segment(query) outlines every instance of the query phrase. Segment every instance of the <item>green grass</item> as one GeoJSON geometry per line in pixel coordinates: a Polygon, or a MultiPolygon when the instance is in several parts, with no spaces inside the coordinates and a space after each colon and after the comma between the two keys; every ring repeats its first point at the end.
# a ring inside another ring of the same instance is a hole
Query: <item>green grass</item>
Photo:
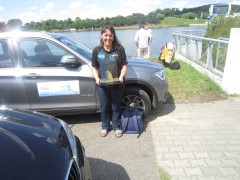
{"type": "MultiPolygon", "coordinates": [[[[185,100],[190,100],[197,97],[204,97],[209,98],[214,97],[220,95],[226,95],[226,93],[212,80],[206,75],[203,74],[194,69],[192,66],[180,60],[176,60],[180,63],[181,68],[178,70],[171,70],[170,68],[166,68],[166,75],[168,79],[168,83],[169,87],[168,86],[169,94],[169,98],[167,101],[169,102],[185,100]]],[[[157,58],[151,58],[152,60],[157,61],[157,58]]]]}
{"type": "MultiPolygon", "coordinates": [[[[165,27],[180,26],[189,26],[191,24],[205,24],[207,20],[201,19],[197,20],[193,19],[188,19],[172,17],[168,17],[164,18],[159,24],[148,24],[148,27],[151,28],[161,28],[165,27]]],[[[137,24],[135,25],[125,26],[115,27],[115,29],[138,29],[139,27],[139,25],[137,24]]]]}
{"type": "Polygon", "coordinates": [[[239,94],[233,93],[235,94],[231,94],[232,97],[240,97],[240,94],[239,94]]]}
{"type": "Polygon", "coordinates": [[[174,26],[188,26],[190,24],[205,24],[206,20],[202,19],[194,20],[196,19],[187,19],[181,18],[171,17],[167,17],[165,18],[159,23],[164,26],[166,25],[167,26],[173,25],[174,26]]]}
{"type": "Polygon", "coordinates": [[[168,67],[166,70],[166,74],[168,78],[169,82],[169,91],[173,97],[178,99],[181,98],[186,98],[188,99],[192,97],[202,95],[208,92],[210,92],[214,94],[218,94],[223,93],[223,92],[219,86],[214,82],[206,75],[204,75],[197,71],[191,66],[187,64],[180,61],[179,61],[181,65],[181,70],[177,71],[170,70],[168,67]]]}
{"type": "Polygon", "coordinates": [[[171,178],[171,177],[163,168],[159,168],[158,171],[158,179],[161,180],[170,180],[171,178]]]}

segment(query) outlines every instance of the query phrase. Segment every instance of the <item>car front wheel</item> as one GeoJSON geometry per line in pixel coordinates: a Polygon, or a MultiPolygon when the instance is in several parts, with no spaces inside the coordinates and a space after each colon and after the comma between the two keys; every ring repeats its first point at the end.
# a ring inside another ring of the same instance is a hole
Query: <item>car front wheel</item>
{"type": "Polygon", "coordinates": [[[144,90],[137,88],[126,88],[124,94],[122,98],[121,106],[122,110],[126,108],[127,106],[136,107],[139,109],[144,118],[146,118],[149,114],[151,110],[151,103],[150,99],[148,95],[144,90]]]}

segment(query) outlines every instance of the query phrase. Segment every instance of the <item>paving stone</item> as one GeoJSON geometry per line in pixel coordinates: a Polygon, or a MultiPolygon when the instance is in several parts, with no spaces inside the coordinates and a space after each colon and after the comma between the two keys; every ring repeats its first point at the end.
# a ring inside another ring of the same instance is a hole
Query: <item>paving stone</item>
{"type": "Polygon", "coordinates": [[[198,160],[193,159],[189,159],[189,161],[192,167],[208,167],[208,166],[205,160],[203,159],[196,159],[198,160]]]}
{"type": "Polygon", "coordinates": [[[191,166],[188,159],[183,159],[185,160],[173,160],[173,162],[176,168],[177,167],[178,168],[191,167],[191,166]]]}
{"type": "Polygon", "coordinates": [[[213,166],[217,167],[216,166],[220,167],[224,165],[223,164],[221,160],[219,159],[205,159],[205,160],[209,167],[215,167],[213,166]]]}
{"type": "Polygon", "coordinates": [[[216,180],[216,178],[212,176],[210,177],[197,177],[197,180],[216,180]]]}
{"type": "Polygon", "coordinates": [[[226,152],[224,153],[228,158],[239,159],[240,159],[240,153],[238,152],[226,152]]]}
{"type": "MultiPolygon", "coordinates": [[[[224,167],[232,167],[232,166],[236,167],[240,167],[240,165],[239,161],[238,161],[234,159],[221,159],[221,161],[224,167]]],[[[239,172],[240,174],[240,171],[239,172]]]]}
{"type": "Polygon", "coordinates": [[[230,167],[219,167],[219,169],[223,176],[236,176],[240,177],[239,175],[240,174],[236,172],[234,168],[230,167]]]}
{"type": "Polygon", "coordinates": [[[170,146],[168,147],[170,152],[179,152],[177,153],[181,152],[184,152],[183,147],[179,146],[170,146]]]}
{"type": "Polygon", "coordinates": [[[186,178],[186,176],[183,168],[181,167],[176,167],[174,168],[167,168],[166,170],[170,175],[171,173],[171,177],[172,176],[178,177],[176,176],[180,177],[184,178],[182,177],[186,178]]]}
{"type": "Polygon", "coordinates": [[[210,157],[208,158],[217,159],[222,159],[226,158],[225,154],[222,152],[210,151],[212,152],[208,152],[208,153],[210,157]]]}
{"type": "Polygon", "coordinates": [[[180,159],[178,153],[174,152],[175,153],[169,153],[171,152],[167,153],[163,153],[163,157],[165,160],[172,159],[180,159]]]}
{"type": "Polygon", "coordinates": [[[202,170],[198,167],[194,168],[184,168],[184,170],[186,174],[186,176],[190,177],[193,176],[203,176],[202,170]]]}
{"type": "Polygon", "coordinates": [[[206,159],[209,159],[210,157],[208,153],[209,152],[194,152],[195,157],[198,159],[204,159],[202,158],[206,159]]]}
{"type": "Polygon", "coordinates": [[[186,152],[182,153],[178,153],[180,157],[180,159],[194,159],[195,158],[193,153],[191,152],[186,152]]]}
{"type": "Polygon", "coordinates": [[[221,172],[217,166],[215,167],[201,167],[201,169],[203,173],[203,175],[207,177],[214,176],[221,176],[222,175],[221,172]]]}
{"type": "Polygon", "coordinates": [[[172,160],[164,160],[158,159],[157,162],[158,160],[159,167],[161,167],[165,169],[166,168],[174,168],[174,164],[173,164],[172,160]]]}
{"type": "Polygon", "coordinates": [[[168,172],[171,176],[171,180],[223,180],[240,180],[240,102],[240,98],[227,98],[229,99],[213,102],[197,103],[185,104],[163,105],[160,113],[154,112],[156,119],[150,122],[153,140],[158,142],[154,143],[155,147],[157,162],[159,166],[169,170],[168,172]],[[172,112],[169,111],[171,108],[172,112]]]}

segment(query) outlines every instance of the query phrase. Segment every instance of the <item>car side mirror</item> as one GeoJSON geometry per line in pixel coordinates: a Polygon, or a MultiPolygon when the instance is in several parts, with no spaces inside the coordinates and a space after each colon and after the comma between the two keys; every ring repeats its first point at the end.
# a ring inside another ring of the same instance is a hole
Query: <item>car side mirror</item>
{"type": "Polygon", "coordinates": [[[73,67],[80,66],[80,64],[75,57],[76,56],[70,55],[66,55],[62,57],[60,61],[60,64],[65,67],[73,67]]]}

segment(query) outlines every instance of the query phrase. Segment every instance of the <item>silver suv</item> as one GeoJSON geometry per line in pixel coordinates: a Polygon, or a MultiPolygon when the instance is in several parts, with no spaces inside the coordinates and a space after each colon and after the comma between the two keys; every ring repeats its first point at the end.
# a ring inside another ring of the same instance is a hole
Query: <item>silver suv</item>
{"type": "MultiPolygon", "coordinates": [[[[82,44],[59,33],[50,33],[40,32],[36,33],[30,32],[8,32],[6,33],[0,33],[0,105],[5,105],[25,109],[34,110],[50,114],[59,115],[89,113],[95,113],[100,111],[99,99],[96,92],[95,81],[92,74],[91,60],[92,50],[82,44]]],[[[126,86],[125,93],[122,98],[122,108],[129,106],[135,106],[139,108],[145,117],[150,113],[151,109],[155,108],[166,100],[168,92],[168,83],[165,75],[165,71],[163,66],[157,63],[135,57],[128,57],[129,66],[126,78],[126,86]]]]}

